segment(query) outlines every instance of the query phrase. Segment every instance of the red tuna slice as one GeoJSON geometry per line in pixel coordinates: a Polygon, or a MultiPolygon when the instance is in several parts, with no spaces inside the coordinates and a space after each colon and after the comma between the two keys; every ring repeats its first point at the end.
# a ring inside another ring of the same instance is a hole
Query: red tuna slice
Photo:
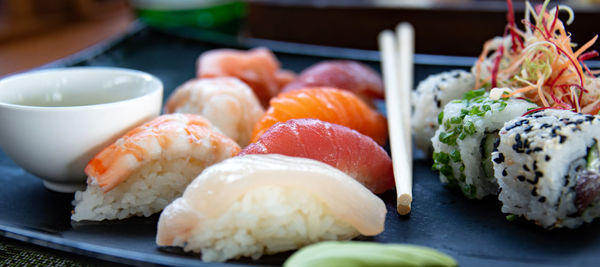
{"type": "Polygon", "coordinates": [[[279,122],[268,129],[256,142],[249,145],[241,151],[239,155],[250,154],[280,154],[291,156],[309,158],[323,162],[339,169],[354,178],[375,193],[382,193],[394,187],[392,164],[390,157],[385,150],[369,137],[347,127],[315,119],[292,119],[285,122],[279,122]]]}
{"type": "Polygon", "coordinates": [[[356,94],[367,103],[371,104],[374,99],[384,99],[384,91],[383,82],[380,75],[376,71],[364,64],[355,61],[341,60],[330,60],[328,61],[323,61],[311,66],[299,74],[298,78],[285,86],[282,90],[284,92],[297,89],[320,86],[333,87],[350,91],[356,94]]]}

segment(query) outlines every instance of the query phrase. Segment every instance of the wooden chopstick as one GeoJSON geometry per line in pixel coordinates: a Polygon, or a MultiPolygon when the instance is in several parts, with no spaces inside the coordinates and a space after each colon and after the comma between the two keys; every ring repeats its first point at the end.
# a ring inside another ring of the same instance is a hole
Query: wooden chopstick
{"type": "Polygon", "coordinates": [[[413,72],[412,65],[414,46],[414,32],[409,24],[400,24],[398,27],[398,37],[396,37],[392,31],[386,30],[380,33],[378,37],[381,56],[381,63],[384,80],[386,99],[386,109],[388,120],[388,124],[390,139],[390,145],[397,196],[397,212],[403,216],[411,212],[412,192],[412,146],[410,128],[410,93],[412,85],[412,78],[413,72]],[[408,81],[402,81],[403,78],[408,81]]]}

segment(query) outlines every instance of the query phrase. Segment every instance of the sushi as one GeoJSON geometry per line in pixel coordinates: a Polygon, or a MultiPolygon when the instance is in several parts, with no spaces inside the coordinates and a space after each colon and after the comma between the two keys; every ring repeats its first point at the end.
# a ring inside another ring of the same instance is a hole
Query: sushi
{"type": "Polygon", "coordinates": [[[475,82],[474,74],[461,70],[454,70],[429,76],[418,84],[417,88],[413,91],[411,104],[412,108],[411,123],[412,132],[416,146],[428,155],[431,155],[432,149],[431,139],[435,133],[439,126],[437,118],[438,114],[442,111],[445,105],[452,100],[461,99],[463,95],[474,88],[475,82]]]}
{"type": "Polygon", "coordinates": [[[502,212],[524,217],[546,228],[557,228],[562,227],[575,228],[585,222],[590,222],[595,218],[600,217],[600,197],[596,197],[600,191],[600,153],[598,144],[600,133],[600,117],[565,110],[547,109],[508,121],[501,130],[498,146],[492,154],[493,167],[500,187],[499,199],[502,203],[502,212]]]}
{"type": "Polygon", "coordinates": [[[279,154],[297,157],[303,157],[321,161],[339,169],[345,172],[375,193],[382,193],[394,187],[394,179],[391,159],[385,150],[369,137],[347,127],[314,119],[292,119],[285,122],[277,123],[268,129],[257,141],[244,148],[240,154],[279,154]]]}
{"type": "Polygon", "coordinates": [[[133,216],[147,216],[160,211],[175,198],[179,197],[188,184],[205,168],[213,164],[238,154],[241,149],[234,141],[220,133],[209,121],[197,115],[185,114],[170,114],[160,116],[132,130],[96,155],[85,168],[85,172],[88,176],[86,191],[76,191],[73,203],[75,207],[71,219],[76,221],[89,220],[122,219],[133,216]]]}
{"type": "Polygon", "coordinates": [[[274,98],[270,102],[270,106],[263,116],[255,126],[252,135],[252,142],[256,142],[261,135],[270,127],[279,122],[284,122],[290,119],[299,118],[314,118],[348,127],[370,137],[380,145],[384,145],[387,139],[387,125],[385,117],[372,109],[353,93],[340,89],[324,87],[315,87],[295,90],[283,93],[274,98]]]}
{"type": "Polygon", "coordinates": [[[157,245],[182,247],[186,251],[201,253],[202,261],[222,261],[243,257],[259,258],[264,254],[271,254],[295,249],[324,240],[348,240],[361,235],[372,236],[383,232],[386,209],[384,202],[355,180],[339,170],[321,162],[310,159],[271,154],[237,156],[223,161],[208,168],[189,185],[182,196],[165,208],[159,219],[156,240],[157,245]]]}
{"type": "Polygon", "coordinates": [[[282,92],[310,87],[333,87],[350,91],[354,93],[367,103],[373,106],[376,99],[384,99],[384,94],[383,81],[378,73],[367,65],[355,61],[345,60],[330,60],[328,61],[323,61],[311,66],[300,73],[296,79],[283,88],[282,92]]]}
{"type": "Polygon", "coordinates": [[[251,87],[263,106],[267,107],[270,99],[278,94],[284,86],[295,79],[295,74],[290,71],[280,69],[280,64],[274,54],[269,50],[265,48],[257,48],[246,51],[230,49],[218,49],[207,51],[200,55],[197,61],[197,77],[202,78],[206,78],[221,77],[225,76],[238,78],[251,87]]]}
{"type": "Polygon", "coordinates": [[[470,91],[460,100],[455,100],[447,104],[438,117],[440,126],[431,140],[433,147],[433,169],[439,171],[441,183],[460,189],[466,197],[480,199],[489,195],[496,195],[498,187],[490,158],[498,132],[505,122],[521,115],[538,106],[525,100],[513,99],[501,99],[493,100],[488,98],[489,94],[482,89],[470,91]]]}
{"type": "Polygon", "coordinates": [[[242,147],[249,145],[253,127],[263,114],[264,110],[256,97],[250,88],[238,79],[231,77],[219,77],[215,78],[194,79],[187,82],[177,88],[169,97],[165,105],[165,113],[189,113],[201,115],[207,119],[227,136],[231,138],[242,147]]]}

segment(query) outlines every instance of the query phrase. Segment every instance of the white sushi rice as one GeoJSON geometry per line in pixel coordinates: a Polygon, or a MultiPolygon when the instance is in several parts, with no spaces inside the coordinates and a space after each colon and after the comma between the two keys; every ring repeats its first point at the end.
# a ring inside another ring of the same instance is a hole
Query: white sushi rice
{"type": "Polygon", "coordinates": [[[416,146],[427,154],[431,154],[432,149],[430,140],[433,136],[438,127],[437,117],[445,105],[452,100],[461,98],[465,92],[472,90],[475,84],[475,78],[473,74],[462,70],[455,70],[432,75],[420,82],[412,95],[412,111],[411,124],[416,146]]]}
{"type": "Polygon", "coordinates": [[[160,211],[171,202],[182,194],[186,187],[206,166],[186,158],[180,158],[162,162],[154,161],[137,170],[126,180],[110,191],[105,193],[94,180],[85,191],[76,191],[73,203],[75,207],[71,219],[76,221],[89,220],[95,221],[115,219],[122,219],[134,216],[149,216],[160,211]]]}
{"type": "Polygon", "coordinates": [[[187,241],[177,237],[171,245],[183,247],[185,251],[200,253],[203,261],[214,261],[221,262],[242,257],[250,257],[256,260],[264,254],[270,254],[297,249],[309,244],[327,240],[349,240],[359,235],[358,231],[349,224],[334,218],[326,205],[306,191],[276,186],[265,186],[251,191],[239,197],[228,210],[218,217],[214,218],[205,218],[192,230],[191,237],[187,241]]]}

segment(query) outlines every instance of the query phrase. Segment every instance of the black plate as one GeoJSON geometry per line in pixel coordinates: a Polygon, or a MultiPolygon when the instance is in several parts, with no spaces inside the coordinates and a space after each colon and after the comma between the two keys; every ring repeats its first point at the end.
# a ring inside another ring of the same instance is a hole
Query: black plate
{"type": "MultiPolygon", "coordinates": [[[[526,222],[508,222],[500,211],[500,203],[496,200],[472,201],[455,192],[449,191],[439,183],[437,174],[430,170],[431,163],[416,153],[414,164],[414,191],[413,212],[405,218],[395,213],[394,192],[389,192],[381,196],[385,201],[389,210],[386,220],[385,231],[379,235],[365,240],[389,243],[407,243],[428,246],[442,251],[454,257],[462,266],[535,266],[594,265],[598,263],[600,248],[600,225],[597,221],[574,230],[563,229],[548,231],[526,222]]],[[[196,265],[206,265],[195,255],[185,254],[178,250],[163,250],[156,247],[154,241],[156,230],[157,216],[99,223],[71,223],[70,218],[72,194],[60,194],[45,189],[40,180],[20,168],[0,150],[0,234],[7,237],[59,250],[116,262],[135,264],[196,265]]],[[[175,87],[195,76],[195,60],[202,51],[226,46],[213,40],[202,40],[165,33],[139,26],[126,36],[49,66],[114,66],[137,69],[156,75],[165,83],[165,99],[175,87]]],[[[318,61],[333,58],[348,58],[361,60],[379,70],[378,53],[367,55],[368,51],[316,47],[330,52],[331,57],[322,56],[322,52],[301,54],[301,50],[286,51],[285,43],[259,43],[235,42],[228,46],[236,48],[259,45],[272,45],[284,68],[299,71],[318,61]]],[[[453,68],[465,68],[470,58],[464,58],[438,57],[417,54],[414,78],[419,81],[428,75],[453,68]]],[[[258,261],[243,260],[227,262],[222,266],[241,265],[280,265],[290,253],[264,257],[258,261]]]]}

